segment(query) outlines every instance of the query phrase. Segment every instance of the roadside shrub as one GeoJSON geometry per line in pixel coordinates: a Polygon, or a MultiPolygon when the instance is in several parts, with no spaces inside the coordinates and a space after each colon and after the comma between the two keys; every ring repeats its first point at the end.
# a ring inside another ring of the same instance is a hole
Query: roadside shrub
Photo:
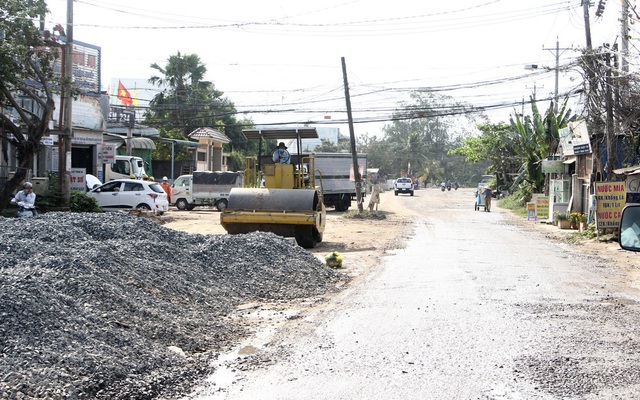
{"type": "Polygon", "coordinates": [[[102,212],[102,209],[100,208],[96,199],[87,195],[87,193],[81,191],[77,191],[73,190],[70,195],[70,210],[73,212],[102,212]]]}
{"type": "Polygon", "coordinates": [[[502,208],[508,209],[512,211],[517,215],[527,215],[526,205],[526,201],[522,202],[522,193],[516,192],[502,199],[498,200],[497,205],[502,208]]]}
{"type": "Polygon", "coordinates": [[[43,195],[37,195],[36,200],[36,206],[39,212],[43,212],[60,207],[62,200],[60,197],[60,189],[58,181],[58,175],[50,171],[47,173],[48,181],[48,185],[47,189],[43,195]]]}

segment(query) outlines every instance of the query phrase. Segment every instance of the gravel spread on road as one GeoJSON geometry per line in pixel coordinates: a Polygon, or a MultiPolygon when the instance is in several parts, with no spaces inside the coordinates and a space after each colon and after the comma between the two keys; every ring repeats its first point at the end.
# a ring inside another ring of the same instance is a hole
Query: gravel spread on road
{"type": "Polygon", "coordinates": [[[90,214],[76,213],[47,213],[31,219],[0,218],[0,377],[0,399],[134,399],[177,398],[210,372],[213,359],[249,333],[247,327],[227,317],[238,305],[253,301],[282,301],[320,296],[334,290],[346,277],[324,265],[318,258],[289,240],[270,233],[257,232],[245,235],[199,235],[171,230],[147,219],[121,213],[90,214]]]}

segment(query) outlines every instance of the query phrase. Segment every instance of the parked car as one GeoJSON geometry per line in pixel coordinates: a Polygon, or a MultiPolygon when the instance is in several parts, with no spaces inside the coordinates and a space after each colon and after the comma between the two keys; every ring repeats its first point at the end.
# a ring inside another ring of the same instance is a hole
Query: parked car
{"type": "Polygon", "coordinates": [[[167,211],[169,206],[167,196],[160,184],[155,182],[130,179],[119,179],[108,182],[89,191],[88,195],[95,198],[100,206],[105,211],[114,211],[119,210],[142,209],[151,210],[161,214],[167,211]]]}
{"type": "Polygon", "coordinates": [[[98,178],[93,175],[90,174],[86,174],[85,180],[86,184],[86,190],[88,191],[101,185],[102,185],[102,183],[98,178]]]}
{"type": "Polygon", "coordinates": [[[397,197],[398,193],[409,193],[412,197],[414,194],[414,188],[413,183],[411,178],[397,178],[394,184],[394,193],[397,197]]]}

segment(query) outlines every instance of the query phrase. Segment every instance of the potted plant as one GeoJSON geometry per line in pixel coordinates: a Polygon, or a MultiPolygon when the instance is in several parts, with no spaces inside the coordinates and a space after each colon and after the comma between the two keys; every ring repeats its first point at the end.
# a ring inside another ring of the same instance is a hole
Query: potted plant
{"type": "Polygon", "coordinates": [[[554,219],[557,220],[557,224],[560,229],[569,229],[571,225],[570,216],[569,214],[561,212],[556,212],[558,213],[554,213],[554,219]]]}
{"type": "Polygon", "coordinates": [[[580,230],[583,231],[588,229],[588,224],[587,219],[588,221],[587,215],[583,214],[581,214],[580,221],[580,230]]]}
{"type": "Polygon", "coordinates": [[[583,217],[585,215],[579,212],[571,212],[569,218],[570,216],[570,220],[571,228],[574,229],[578,229],[583,217]]]}

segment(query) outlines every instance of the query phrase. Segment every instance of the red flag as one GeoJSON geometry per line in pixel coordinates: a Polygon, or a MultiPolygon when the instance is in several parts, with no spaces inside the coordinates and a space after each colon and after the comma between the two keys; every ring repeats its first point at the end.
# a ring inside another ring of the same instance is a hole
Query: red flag
{"type": "Polygon", "coordinates": [[[133,103],[131,96],[129,92],[119,80],[117,98],[125,105],[132,105],[133,103]]]}

